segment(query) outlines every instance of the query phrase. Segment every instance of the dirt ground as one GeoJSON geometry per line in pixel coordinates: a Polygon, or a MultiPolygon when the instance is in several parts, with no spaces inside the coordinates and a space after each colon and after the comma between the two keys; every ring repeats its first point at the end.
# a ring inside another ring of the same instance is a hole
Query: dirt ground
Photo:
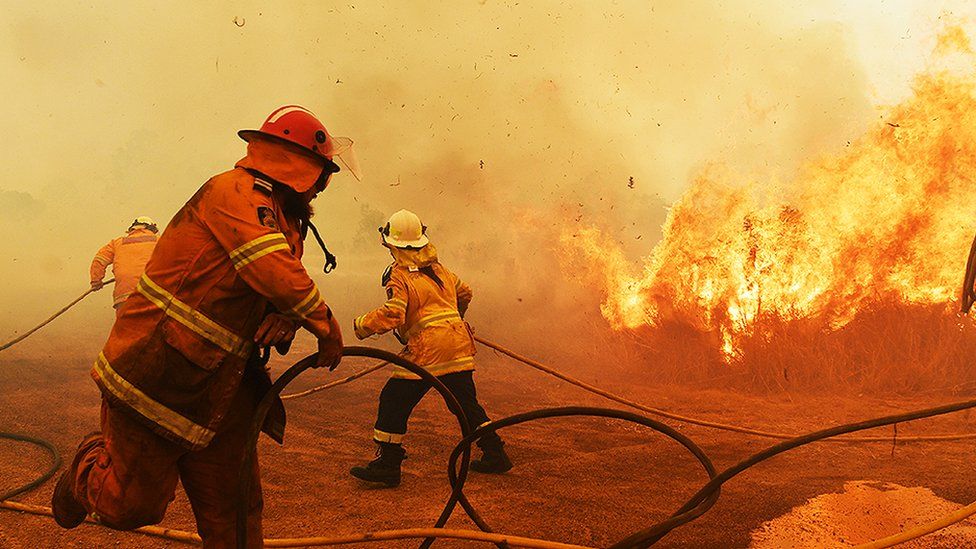
{"type": "MultiPolygon", "coordinates": [[[[909,488],[890,483],[867,481],[850,481],[845,483],[843,492],[823,494],[792,510],[787,514],[767,522],[754,532],[752,546],[756,549],[785,549],[799,546],[831,549],[869,542],[881,538],[895,530],[906,530],[935,521],[958,510],[961,506],[938,497],[928,488],[909,488]]],[[[940,547],[949,548],[976,547],[976,520],[969,518],[915,540],[900,545],[904,549],[913,549],[921,547],[940,547]]]]}
{"type": "MultiPolygon", "coordinates": [[[[502,477],[471,476],[466,493],[497,532],[603,547],[631,532],[664,519],[705,481],[704,473],[677,443],[641,427],[603,419],[558,419],[532,423],[502,431],[517,467],[502,477]]],[[[371,489],[347,474],[349,467],[372,459],[371,429],[378,393],[386,376],[381,372],[344,386],[287,403],[289,424],[284,447],[263,439],[260,445],[266,503],[265,528],[267,537],[294,537],[431,526],[447,497],[446,459],[458,430],[441,402],[431,393],[413,415],[406,445],[410,457],[404,464],[404,482],[397,490],[371,489]]],[[[747,547],[753,530],[820,494],[842,491],[846,481],[860,479],[931,489],[941,499],[964,504],[976,500],[976,482],[972,474],[973,441],[933,444],[816,444],[781,455],[728,482],[717,505],[704,516],[664,538],[657,547],[747,547]]],[[[942,402],[938,393],[907,399],[786,395],[762,397],[715,389],[655,385],[652,372],[608,366],[598,375],[567,365],[566,372],[639,401],[689,415],[763,428],[798,432],[942,402]]],[[[59,355],[0,355],[0,430],[27,433],[54,441],[68,460],[80,437],[97,426],[99,396],[87,373],[97,348],[85,343],[59,355]]],[[[610,403],[489,351],[479,353],[478,389],[493,418],[544,407],[578,404],[612,407],[610,403]]],[[[62,547],[177,547],[173,542],[86,525],[69,532],[59,529],[51,519],[0,510],[0,546],[7,548],[62,547]]],[[[720,470],[774,441],[683,425],[679,429],[701,444],[720,470]]],[[[0,492],[35,477],[48,464],[43,452],[28,446],[0,440],[0,492]]],[[[976,430],[972,414],[962,414],[899,426],[899,435],[976,430]]],[[[193,521],[185,496],[179,494],[161,525],[193,531],[193,521]]],[[[295,382],[293,390],[305,389],[368,364],[350,358],[332,375],[314,370],[295,382]]],[[[47,505],[54,481],[20,498],[23,502],[47,505]]],[[[458,510],[449,526],[468,529],[474,525],[458,510]]],[[[439,541],[437,547],[486,546],[472,542],[439,541]]],[[[416,547],[417,541],[383,542],[382,547],[416,547]]],[[[289,363],[277,359],[275,369],[278,373],[289,363]]]]}

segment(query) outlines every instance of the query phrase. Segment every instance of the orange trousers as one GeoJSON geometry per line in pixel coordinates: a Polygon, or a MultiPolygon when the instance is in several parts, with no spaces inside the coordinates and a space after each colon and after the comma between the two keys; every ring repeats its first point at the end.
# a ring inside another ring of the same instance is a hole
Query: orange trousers
{"type": "MultiPolygon", "coordinates": [[[[257,402],[256,390],[248,383],[242,383],[223,424],[208,447],[197,451],[190,451],[160,436],[131,416],[103,399],[101,419],[101,436],[87,439],[73,460],[72,467],[75,472],[73,489],[76,499],[103,524],[116,529],[127,530],[161,522],[169,503],[174,499],[177,482],[181,482],[190,502],[204,547],[210,549],[236,549],[236,506],[239,469],[244,458],[247,433],[257,402]]],[[[255,458],[248,518],[248,547],[263,547],[261,521],[263,505],[258,464],[255,458]]]]}

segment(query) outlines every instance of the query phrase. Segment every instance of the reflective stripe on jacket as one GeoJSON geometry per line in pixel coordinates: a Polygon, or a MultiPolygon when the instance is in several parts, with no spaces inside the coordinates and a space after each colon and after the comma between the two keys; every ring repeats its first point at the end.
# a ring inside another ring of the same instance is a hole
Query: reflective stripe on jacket
{"type": "MultiPolygon", "coordinates": [[[[385,284],[388,300],[380,307],[355,319],[354,324],[356,336],[361,339],[395,330],[406,343],[403,355],[437,376],[474,369],[475,346],[468,326],[461,317],[472,297],[472,290],[454,274],[437,261],[436,251],[431,243],[419,250],[392,249],[396,260],[392,267],[389,279],[385,284]],[[441,284],[420,270],[426,266],[431,267],[441,284]]],[[[394,367],[392,376],[396,378],[415,379],[420,377],[400,367],[394,367]]]]}
{"type": "MultiPolygon", "coordinates": [[[[274,174],[277,167],[252,158],[250,145],[248,157],[239,162],[237,168],[211,178],[178,212],[158,240],[156,248],[135,291],[123,305],[106,344],[91,373],[104,395],[112,402],[123,406],[164,436],[195,450],[209,445],[243,377],[248,358],[253,356],[253,337],[270,304],[289,315],[318,337],[327,334],[331,313],[301,262],[303,234],[298,220],[284,216],[272,184],[243,167],[274,174]]],[[[266,431],[279,442],[283,435],[284,421],[283,412],[266,424],[266,431]]],[[[282,151],[274,161],[287,163],[289,151],[282,151]]],[[[266,373],[260,372],[264,383],[270,386],[266,373]]]]}
{"type": "Polygon", "coordinates": [[[138,228],[128,232],[125,236],[114,239],[101,248],[95,255],[90,268],[90,278],[92,282],[102,281],[106,274],[106,268],[111,264],[115,282],[113,290],[113,303],[117,308],[135,290],[138,280],[143,273],[146,265],[150,258],[157,242],[157,235],[148,229],[138,228]]]}

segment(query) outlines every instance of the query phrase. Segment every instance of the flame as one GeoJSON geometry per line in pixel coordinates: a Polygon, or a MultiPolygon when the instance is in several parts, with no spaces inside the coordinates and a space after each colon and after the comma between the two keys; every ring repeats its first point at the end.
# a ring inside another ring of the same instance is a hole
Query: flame
{"type": "MultiPolygon", "coordinates": [[[[563,250],[584,261],[605,291],[602,314],[616,330],[676,322],[719,334],[721,351],[732,359],[741,352],[739,340],[753,331],[759,318],[814,322],[827,331],[842,328],[864,310],[880,303],[933,305],[951,303],[956,297],[976,221],[976,73],[970,56],[965,73],[935,68],[915,77],[912,97],[886,111],[885,115],[842,152],[810,161],[787,186],[761,181],[746,181],[715,164],[704,169],[670,211],[659,244],[636,266],[597,226],[564,233],[563,250]]],[[[954,26],[940,36],[937,48],[971,55],[969,38],[954,26]]]]}

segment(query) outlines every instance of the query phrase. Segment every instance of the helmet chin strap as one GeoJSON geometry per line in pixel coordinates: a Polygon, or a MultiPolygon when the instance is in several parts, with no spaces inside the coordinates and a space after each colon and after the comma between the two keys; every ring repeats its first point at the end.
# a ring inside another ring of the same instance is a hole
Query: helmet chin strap
{"type": "Polygon", "coordinates": [[[325,255],[326,260],[323,271],[327,274],[331,273],[337,266],[337,260],[335,255],[330,252],[316,227],[310,220],[304,220],[305,225],[310,228],[315,238],[325,255]]]}

